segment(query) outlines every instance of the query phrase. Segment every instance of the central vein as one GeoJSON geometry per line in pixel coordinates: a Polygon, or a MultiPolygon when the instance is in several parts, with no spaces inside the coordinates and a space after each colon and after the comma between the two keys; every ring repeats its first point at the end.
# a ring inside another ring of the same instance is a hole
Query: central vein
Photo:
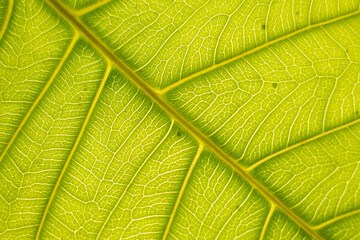
{"type": "Polygon", "coordinates": [[[56,0],[47,0],[56,11],[59,14],[63,17],[82,35],[100,52],[110,61],[121,70],[123,74],[135,84],[161,108],[165,112],[174,120],[185,129],[200,143],[207,146],[225,162],[229,165],[249,183],[254,188],[258,191],[272,204],[283,211],[285,213],[295,222],[305,230],[309,234],[316,239],[323,239],[311,226],[298,216],[271,193],[251,175],[249,174],[247,170],[237,163],[238,162],[225,152],[205,135],[197,128],[180,114],[162,98],[160,93],[149,85],[121,60],[97,37],[73,14],[61,3],[56,0]]]}

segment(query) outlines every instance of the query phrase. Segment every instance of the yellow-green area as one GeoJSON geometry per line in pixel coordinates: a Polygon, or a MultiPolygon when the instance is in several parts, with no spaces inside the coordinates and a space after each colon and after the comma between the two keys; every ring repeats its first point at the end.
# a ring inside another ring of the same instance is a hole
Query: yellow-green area
{"type": "Polygon", "coordinates": [[[360,62],[360,0],[337,1],[217,0],[186,1],[102,0],[0,0],[0,239],[314,239],[356,239],[360,238],[360,62]]]}

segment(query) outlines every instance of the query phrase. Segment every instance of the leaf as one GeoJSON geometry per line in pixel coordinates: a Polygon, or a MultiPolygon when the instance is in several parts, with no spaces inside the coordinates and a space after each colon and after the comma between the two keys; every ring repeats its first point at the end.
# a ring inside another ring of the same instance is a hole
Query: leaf
{"type": "Polygon", "coordinates": [[[46,0],[21,1],[0,0],[0,239],[7,239],[230,239],[360,239],[360,114],[360,2],[355,0],[337,1],[251,1],[186,1],[46,0]]]}

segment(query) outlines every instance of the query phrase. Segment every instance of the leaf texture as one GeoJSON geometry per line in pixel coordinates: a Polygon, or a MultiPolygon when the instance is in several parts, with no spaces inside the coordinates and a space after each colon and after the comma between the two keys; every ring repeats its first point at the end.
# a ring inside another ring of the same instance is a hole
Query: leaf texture
{"type": "Polygon", "coordinates": [[[360,160],[360,2],[356,0],[337,1],[217,0],[186,1],[48,0],[0,1],[0,239],[350,239],[360,239],[360,160]]]}

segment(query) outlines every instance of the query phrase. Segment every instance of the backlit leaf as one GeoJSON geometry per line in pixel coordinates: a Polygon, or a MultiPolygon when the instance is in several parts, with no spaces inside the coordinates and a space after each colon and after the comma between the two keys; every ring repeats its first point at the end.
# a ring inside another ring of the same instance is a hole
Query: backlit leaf
{"type": "Polygon", "coordinates": [[[360,239],[360,0],[314,0],[310,1],[250,0],[149,1],[143,0],[0,0],[0,239],[350,239],[360,239]]]}

